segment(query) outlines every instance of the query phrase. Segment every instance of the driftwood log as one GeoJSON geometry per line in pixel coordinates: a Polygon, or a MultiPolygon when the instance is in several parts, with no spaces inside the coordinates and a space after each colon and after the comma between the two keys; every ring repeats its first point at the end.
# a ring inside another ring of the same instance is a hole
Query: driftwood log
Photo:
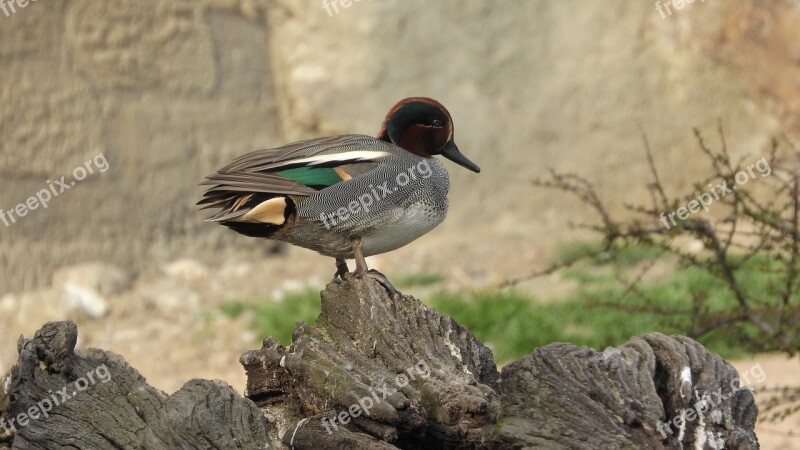
{"type": "Polygon", "coordinates": [[[249,377],[244,398],[223,382],[194,379],[169,396],[147,385],[143,377],[116,354],[100,350],[75,351],[77,328],[72,322],[46,323],[31,340],[20,338],[18,362],[0,382],[0,448],[141,449],[260,449],[520,449],[524,448],[587,449],[691,448],[696,449],[758,449],[754,430],[757,411],[751,391],[738,388],[735,368],[686,337],[650,334],[602,352],[566,344],[550,344],[497,371],[491,351],[460,325],[410,297],[395,293],[375,276],[329,285],[323,293],[316,326],[297,323],[289,348],[267,337],[261,349],[245,353],[240,359],[249,377]]]}

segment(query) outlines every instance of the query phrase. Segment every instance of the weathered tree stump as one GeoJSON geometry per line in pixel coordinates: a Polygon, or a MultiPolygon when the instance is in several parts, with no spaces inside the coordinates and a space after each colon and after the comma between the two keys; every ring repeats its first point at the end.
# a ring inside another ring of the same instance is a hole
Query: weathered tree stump
{"type": "Polygon", "coordinates": [[[266,432],[266,422],[257,407],[223,382],[203,380],[191,380],[170,397],[147,385],[144,378],[117,354],[96,349],[74,352],[78,330],[73,322],[50,322],[37,332],[32,340],[21,338],[18,345],[19,360],[0,383],[0,448],[27,449],[178,449],[246,449],[271,448],[266,432]]]}
{"type": "Polygon", "coordinates": [[[466,329],[407,295],[391,294],[379,280],[369,277],[329,285],[322,294],[321,311],[315,327],[299,322],[288,348],[267,337],[261,349],[245,353],[241,359],[249,377],[244,399],[223,383],[194,379],[170,397],[146,385],[142,377],[115,354],[98,350],[74,353],[76,327],[70,322],[48,323],[30,340],[20,340],[20,360],[0,385],[0,416],[5,421],[24,413],[65,385],[74,385],[77,380],[104,364],[110,375],[107,383],[101,380],[3,440],[0,447],[21,448],[270,448],[314,449],[510,449],[533,448],[594,449],[665,448],[758,449],[754,429],[757,412],[751,391],[738,388],[736,369],[689,338],[650,334],[602,352],[566,344],[550,344],[497,371],[491,352],[466,329]]]}
{"type": "Polygon", "coordinates": [[[267,338],[261,350],[246,353],[241,359],[249,377],[246,395],[262,407],[270,422],[272,439],[294,449],[329,448],[385,448],[422,449],[475,448],[498,449],[537,448],[722,448],[758,449],[753,430],[757,413],[751,391],[730,392],[730,382],[738,377],[734,368],[689,338],[651,334],[603,352],[566,344],[551,344],[508,366],[498,375],[490,350],[460,325],[409,296],[390,295],[379,282],[368,278],[330,286],[322,294],[321,312],[316,327],[298,323],[288,349],[267,338]],[[694,421],[684,420],[684,427],[662,425],[687,412],[699,400],[720,389],[727,396],[694,421]],[[427,377],[418,376],[402,388],[396,377],[415,371],[421,360],[430,369],[427,377]],[[366,416],[362,404],[377,389],[380,398],[366,416]],[[398,391],[383,399],[384,386],[398,391]]]}

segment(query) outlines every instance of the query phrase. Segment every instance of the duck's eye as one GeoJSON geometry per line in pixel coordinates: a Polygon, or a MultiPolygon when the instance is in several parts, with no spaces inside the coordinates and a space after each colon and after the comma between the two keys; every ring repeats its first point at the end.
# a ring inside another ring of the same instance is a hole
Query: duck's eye
{"type": "Polygon", "coordinates": [[[441,120],[437,119],[435,119],[431,121],[432,125],[432,126],[436,127],[440,127],[442,124],[441,120]]]}

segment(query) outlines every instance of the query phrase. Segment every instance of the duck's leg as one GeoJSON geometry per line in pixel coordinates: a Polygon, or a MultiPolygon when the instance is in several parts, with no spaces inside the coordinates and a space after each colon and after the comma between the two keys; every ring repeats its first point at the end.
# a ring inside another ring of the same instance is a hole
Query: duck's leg
{"type": "Polygon", "coordinates": [[[390,295],[392,295],[399,293],[396,288],[392,285],[388,278],[376,270],[369,270],[367,266],[361,245],[361,238],[354,238],[352,241],[354,257],[356,262],[356,270],[354,274],[357,277],[369,276],[375,279],[386,288],[390,295]]]}
{"type": "Polygon", "coordinates": [[[336,267],[337,269],[332,280],[332,282],[338,283],[344,280],[345,276],[349,271],[347,264],[345,260],[341,258],[336,258],[336,267]]]}
{"type": "Polygon", "coordinates": [[[353,273],[358,277],[363,277],[367,273],[368,269],[366,261],[361,246],[361,238],[357,237],[352,239],[353,252],[356,265],[356,271],[353,273]]]}

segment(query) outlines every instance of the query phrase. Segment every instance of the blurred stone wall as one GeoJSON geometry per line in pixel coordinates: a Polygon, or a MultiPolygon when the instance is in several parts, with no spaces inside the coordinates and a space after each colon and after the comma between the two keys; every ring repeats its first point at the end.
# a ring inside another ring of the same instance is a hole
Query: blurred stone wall
{"type": "Polygon", "coordinates": [[[352,132],[375,134],[388,107],[403,96],[426,95],[442,100],[454,116],[458,145],[484,169],[479,176],[452,165],[452,216],[418,249],[401,251],[399,258],[432,258],[433,264],[446,263],[437,249],[446,248],[474,267],[510,264],[524,271],[557,243],[572,236],[565,223],[592,218],[572,200],[556,193],[533,190],[529,182],[549,167],[576,172],[598,183],[610,204],[620,204],[645,198],[643,187],[648,178],[639,129],[645,130],[670,186],[685,186],[700,170],[691,128],[696,126],[711,133],[721,117],[733,153],[758,156],[772,136],[800,131],[800,31],[797,6],[790,0],[694,3],[663,18],[649,1],[519,0],[482,1],[364,0],[325,9],[321,0],[38,0],[0,20],[0,209],[13,208],[101,152],[108,161],[108,170],[90,176],[7,227],[0,221],[0,294],[46,283],[55,267],[81,261],[102,260],[140,270],[183,255],[210,261],[232,254],[258,258],[273,248],[203,223],[194,206],[202,177],[237,154],[311,136],[352,132]]]}

